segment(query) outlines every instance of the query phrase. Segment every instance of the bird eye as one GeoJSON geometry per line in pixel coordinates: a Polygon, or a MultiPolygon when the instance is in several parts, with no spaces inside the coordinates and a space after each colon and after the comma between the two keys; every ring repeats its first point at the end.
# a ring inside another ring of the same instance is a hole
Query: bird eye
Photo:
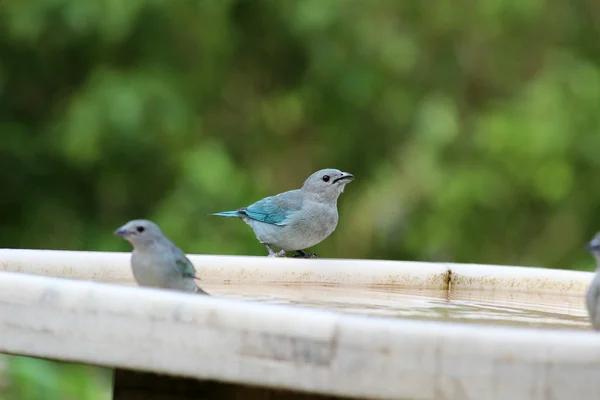
{"type": "Polygon", "coordinates": [[[329,175],[324,175],[322,178],[322,179],[324,182],[328,182],[330,179],[329,175]]]}
{"type": "Polygon", "coordinates": [[[143,226],[139,226],[136,228],[137,232],[141,233],[144,232],[145,228],[143,226]]]}

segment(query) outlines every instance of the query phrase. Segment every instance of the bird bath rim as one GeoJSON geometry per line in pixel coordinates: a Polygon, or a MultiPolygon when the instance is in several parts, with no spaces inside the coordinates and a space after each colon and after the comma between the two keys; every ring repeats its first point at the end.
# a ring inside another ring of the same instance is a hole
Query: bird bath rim
{"type": "MultiPolygon", "coordinates": [[[[0,249],[0,275],[0,352],[197,378],[358,398],[389,399],[456,399],[461,398],[530,400],[545,399],[595,399],[600,391],[600,336],[594,332],[560,331],[382,318],[283,305],[276,305],[134,287],[129,264],[129,253],[84,252],[0,249]],[[174,340],[183,336],[192,340],[174,340]]],[[[207,256],[191,255],[203,283],[228,281],[232,284],[278,282],[371,285],[398,285],[446,290],[505,290],[515,292],[557,293],[563,296],[582,296],[594,274],[590,273],[529,268],[362,260],[269,259],[265,257],[207,256]]]]}
{"type": "MultiPolygon", "coordinates": [[[[214,283],[237,284],[310,284],[396,286],[412,288],[443,290],[484,290],[516,292],[553,293],[568,296],[582,296],[593,278],[593,272],[550,269],[531,267],[377,260],[333,259],[273,258],[255,256],[201,255],[187,254],[196,268],[201,285],[214,283]]],[[[73,279],[122,284],[134,284],[130,266],[130,253],[81,251],[0,249],[0,270],[73,279]]]]}

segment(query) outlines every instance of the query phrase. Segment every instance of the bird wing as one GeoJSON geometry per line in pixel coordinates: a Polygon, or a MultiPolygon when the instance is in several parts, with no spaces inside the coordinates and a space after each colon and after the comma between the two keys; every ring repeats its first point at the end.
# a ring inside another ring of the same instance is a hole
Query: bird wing
{"type": "Polygon", "coordinates": [[[197,278],[196,273],[195,267],[192,263],[180,249],[173,245],[172,248],[175,258],[175,266],[180,273],[185,277],[197,278]]]}
{"type": "Polygon", "coordinates": [[[286,192],[278,195],[265,198],[245,208],[237,210],[250,218],[261,222],[281,226],[287,225],[294,214],[301,209],[303,201],[302,194],[297,190],[286,192]]]}
{"type": "Polygon", "coordinates": [[[181,272],[184,277],[189,277],[196,278],[196,272],[194,267],[190,260],[186,257],[185,258],[176,260],[176,266],[180,272],[181,272]]]}

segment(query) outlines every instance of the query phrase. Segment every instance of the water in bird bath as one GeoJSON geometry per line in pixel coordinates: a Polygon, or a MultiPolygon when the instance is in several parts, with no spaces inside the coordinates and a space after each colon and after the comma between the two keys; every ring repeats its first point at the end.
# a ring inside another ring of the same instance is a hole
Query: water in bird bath
{"type": "Polygon", "coordinates": [[[347,313],[364,314],[385,317],[462,322],[535,327],[551,329],[576,329],[589,330],[590,327],[582,296],[539,293],[514,293],[498,291],[468,290],[432,290],[402,289],[395,286],[377,286],[361,287],[337,285],[301,284],[288,284],[284,285],[211,285],[206,288],[211,294],[224,297],[244,299],[274,304],[287,304],[333,310],[347,313]]]}

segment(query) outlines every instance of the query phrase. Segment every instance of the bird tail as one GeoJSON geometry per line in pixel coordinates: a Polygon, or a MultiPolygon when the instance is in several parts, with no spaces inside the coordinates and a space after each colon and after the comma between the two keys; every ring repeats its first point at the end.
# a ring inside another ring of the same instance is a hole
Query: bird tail
{"type": "Polygon", "coordinates": [[[227,211],[223,212],[209,214],[214,216],[233,217],[239,217],[242,215],[237,211],[227,211]]]}

